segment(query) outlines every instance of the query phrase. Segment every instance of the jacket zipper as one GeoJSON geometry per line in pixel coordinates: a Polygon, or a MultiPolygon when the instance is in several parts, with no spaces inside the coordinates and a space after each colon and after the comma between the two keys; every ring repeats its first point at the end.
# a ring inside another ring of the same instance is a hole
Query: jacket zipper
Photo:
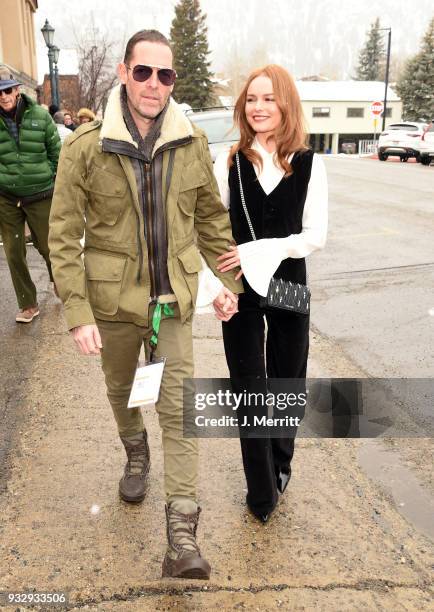
{"type": "MultiPolygon", "coordinates": [[[[157,215],[154,215],[153,220],[153,229],[154,249],[154,259],[156,268],[155,273],[155,292],[156,296],[161,295],[161,274],[160,261],[158,249],[158,236],[157,219],[157,215]]],[[[154,192],[156,183],[155,170],[155,166],[153,165],[150,167],[152,174],[151,191],[152,203],[154,203],[154,192]]],[[[163,218],[165,219],[165,215],[163,218]]]]}
{"type": "MultiPolygon", "coordinates": [[[[18,138],[17,149],[18,151],[19,147],[21,140],[21,132],[24,119],[26,115],[29,111],[29,109],[26,109],[23,114],[21,118],[20,125],[18,131],[18,138]]],[[[57,131],[57,128],[56,129],[57,131]]]]}
{"type": "MultiPolygon", "coordinates": [[[[140,226],[140,217],[138,213],[136,213],[138,222],[137,225],[137,239],[139,247],[139,267],[137,279],[139,283],[141,278],[141,273],[143,266],[143,252],[141,243],[140,226]]],[[[144,230],[145,236],[144,236],[147,241],[146,232],[145,220],[144,209],[145,204],[144,201],[144,196],[142,190],[139,195],[140,199],[140,205],[143,218],[144,230]]],[[[143,166],[140,166],[141,177],[142,183],[144,180],[143,166]]]]}
{"type": "Polygon", "coordinates": [[[155,263],[157,254],[156,250],[155,229],[155,216],[152,215],[153,211],[152,200],[153,196],[152,189],[152,170],[151,163],[145,162],[144,166],[145,172],[145,185],[146,193],[145,197],[146,213],[147,211],[146,217],[148,221],[148,233],[147,237],[148,241],[148,260],[151,284],[152,301],[158,297],[158,291],[156,279],[155,263]]]}

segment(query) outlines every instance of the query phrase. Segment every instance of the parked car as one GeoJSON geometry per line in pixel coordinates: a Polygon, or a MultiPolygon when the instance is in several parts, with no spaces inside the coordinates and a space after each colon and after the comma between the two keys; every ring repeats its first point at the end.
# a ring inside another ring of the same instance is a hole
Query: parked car
{"type": "Polygon", "coordinates": [[[209,145],[213,162],[221,151],[230,147],[234,142],[238,141],[240,137],[239,130],[233,125],[233,110],[224,108],[220,109],[199,111],[186,113],[188,117],[194,124],[205,132],[208,138],[209,145]]]}
{"type": "Polygon", "coordinates": [[[419,159],[422,165],[429,165],[434,159],[434,120],[431,123],[427,125],[422,135],[421,140],[417,144],[417,150],[419,155],[419,159]]]}
{"type": "Polygon", "coordinates": [[[357,149],[357,146],[355,142],[351,141],[343,141],[341,145],[341,152],[347,154],[355,154],[357,149]]]}
{"type": "Polygon", "coordinates": [[[407,162],[410,157],[415,157],[419,162],[419,153],[417,147],[424,132],[426,124],[418,122],[403,122],[389,125],[380,135],[378,142],[378,157],[380,161],[386,161],[389,156],[399,156],[402,162],[407,162]]]}

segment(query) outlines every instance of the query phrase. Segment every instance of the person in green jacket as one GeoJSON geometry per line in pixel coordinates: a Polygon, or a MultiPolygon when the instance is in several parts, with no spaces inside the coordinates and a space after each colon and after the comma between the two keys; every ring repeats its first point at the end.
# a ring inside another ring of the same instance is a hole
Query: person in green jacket
{"type": "Polygon", "coordinates": [[[16,314],[16,321],[22,323],[30,323],[39,313],[35,286],[31,278],[26,259],[25,221],[30,229],[33,244],[45,260],[51,281],[53,281],[49,257],[48,238],[48,222],[55,177],[61,144],[58,132],[49,113],[18,89],[20,84],[7,70],[1,69],[0,74],[0,232],[20,311],[16,314]]]}
{"type": "Polygon", "coordinates": [[[154,30],[143,30],[130,38],[119,72],[121,83],[110,94],[103,122],[93,121],[80,126],[64,143],[61,152],[50,219],[49,247],[55,281],[64,306],[67,325],[80,352],[85,355],[101,355],[108,396],[127,457],[125,469],[119,484],[119,495],[127,503],[142,503],[147,492],[150,463],[149,443],[140,408],[127,406],[142,345],[149,360],[153,350],[156,357],[166,359],[158,400],[155,404],[162,433],[168,545],[162,568],[163,577],[209,579],[210,566],[199,550],[196,535],[200,510],[197,499],[198,439],[184,436],[183,415],[190,407],[190,386],[186,382],[186,400],[183,396],[183,382],[193,377],[192,319],[198,291],[198,277],[202,269],[201,254],[222,282],[213,293],[215,314],[236,313],[237,294],[244,289],[233,273],[221,274],[217,268],[217,258],[232,243],[229,216],[221,202],[205,134],[194,126],[171,97],[176,74],[172,67],[172,52],[166,37],[154,30]]]}

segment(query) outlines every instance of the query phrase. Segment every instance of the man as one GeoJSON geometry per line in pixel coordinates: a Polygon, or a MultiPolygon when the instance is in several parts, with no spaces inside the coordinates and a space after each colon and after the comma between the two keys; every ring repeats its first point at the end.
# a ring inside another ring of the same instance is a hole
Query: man
{"type": "Polygon", "coordinates": [[[31,323],[39,313],[35,286],[31,279],[26,259],[25,230],[25,221],[30,229],[34,245],[45,260],[52,281],[48,247],[48,221],[54,182],[61,143],[55,126],[48,112],[38,105],[28,96],[19,92],[19,84],[8,71],[1,68],[0,73],[0,230],[3,240],[4,248],[20,310],[16,316],[16,321],[22,323],[31,323]]]}
{"type": "Polygon", "coordinates": [[[71,131],[75,131],[75,130],[77,126],[74,124],[71,113],[65,111],[63,114],[64,114],[64,125],[71,131]]]}
{"type": "Polygon", "coordinates": [[[51,259],[68,326],[82,354],[101,354],[108,395],[128,460],[118,488],[121,498],[128,502],[140,502],[145,497],[150,458],[146,432],[139,409],[126,409],[142,343],[149,357],[149,342],[154,333],[155,356],[167,358],[157,407],[163,442],[168,546],[163,565],[163,577],[210,578],[210,565],[201,555],[195,538],[200,509],[197,504],[197,440],[183,437],[183,379],[193,377],[192,320],[202,256],[224,284],[215,301],[216,313],[223,316],[226,306],[235,311],[236,295],[243,287],[232,275],[218,273],[216,259],[232,241],[228,216],[220,200],[205,135],[191,124],[170,96],[176,76],[172,66],[172,53],[167,39],[156,30],[144,30],[134,35],[127,44],[124,61],[118,68],[121,84],[111,92],[102,126],[98,120],[79,127],[63,146],[50,222],[51,259]],[[85,236],[83,268],[80,238],[85,236]]]}
{"type": "Polygon", "coordinates": [[[65,138],[71,134],[71,132],[64,124],[64,115],[61,111],[57,111],[53,116],[53,120],[56,125],[56,126],[62,145],[65,139],[65,138]]]}
{"type": "Polygon", "coordinates": [[[48,110],[51,116],[54,117],[55,113],[59,111],[59,107],[55,104],[50,104],[48,108],[48,110]]]}

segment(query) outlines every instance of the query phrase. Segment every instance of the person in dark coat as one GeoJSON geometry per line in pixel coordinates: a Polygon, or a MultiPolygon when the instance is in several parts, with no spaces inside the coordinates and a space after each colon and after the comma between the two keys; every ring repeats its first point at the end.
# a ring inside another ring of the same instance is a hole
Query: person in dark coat
{"type": "Polygon", "coordinates": [[[1,69],[0,74],[0,228],[4,249],[20,311],[16,315],[16,321],[22,323],[30,323],[39,313],[35,286],[30,276],[26,258],[25,222],[30,229],[33,244],[45,260],[51,281],[53,281],[49,257],[48,238],[48,224],[55,177],[61,144],[57,129],[49,113],[28,96],[19,91],[20,84],[7,70],[1,69]]]}
{"type": "MultiPolygon", "coordinates": [[[[248,491],[246,501],[251,512],[263,522],[267,521],[276,505],[279,493],[283,493],[290,478],[296,428],[290,426],[304,415],[305,390],[303,395],[309,345],[309,316],[262,305],[272,277],[306,285],[306,256],[325,245],[327,226],[327,180],[323,160],[307,147],[300,100],[294,81],[283,67],[270,65],[251,73],[236,103],[234,117],[240,131],[240,141],[217,157],[214,168],[223,202],[229,210],[235,245],[219,257],[221,273],[240,267],[245,292],[239,296],[238,311],[228,322],[222,315],[224,345],[233,391],[239,393],[248,392],[268,399],[268,392],[274,392],[274,416],[293,416],[293,421],[272,421],[274,430],[247,428],[240,430],[242,456],[248,491]],[[276,391],[290,393],[292,384],[299,391],[296,409],[285,413],[276,402],[276,391]],[[239,158],[241,182],[250,223],[244,210],[235,155],[239,158]],[[277,379],[297,379],[297,383],[282,382],[277,379]]],[[[238,424],[267,416],[269,404],[249,404],[247,400],[238,410],[238,424]]]]}

